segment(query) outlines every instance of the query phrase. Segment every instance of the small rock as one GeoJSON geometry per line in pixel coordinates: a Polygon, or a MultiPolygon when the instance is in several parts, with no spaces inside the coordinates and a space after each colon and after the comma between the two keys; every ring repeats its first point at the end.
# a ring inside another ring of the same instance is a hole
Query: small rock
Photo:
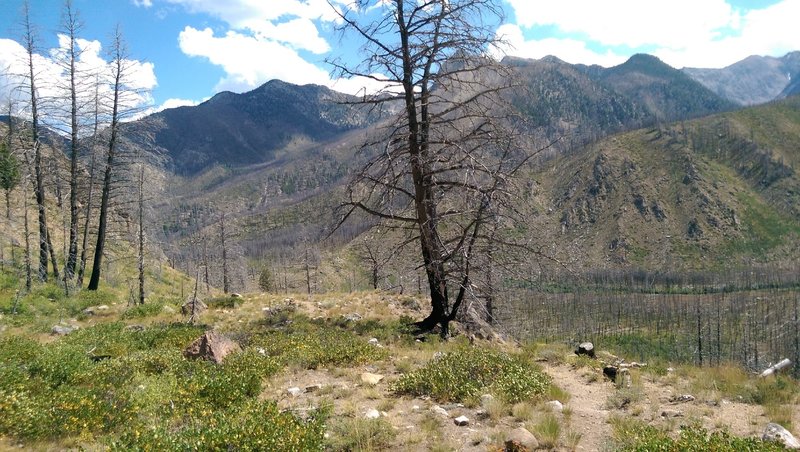
{"type": "Polygon", "coordinates": [[[507,434],[505,444],[505,451],[518,451],[521,449],[532,451],[538,449],[539,445],[538,441],[534,435],[526,429],[522,427],[518,427],[507,434]]]}
{"type": "Polygon", "coordinates": [[[618,368],[614,366],[605,366],[603,369],[603,374],[612,381],[616,381],[617,374],[618,372],[618,368]]]}
{"type": "Polygon", "coordinates": [[[287,391],[291,396],[295,397],[299,396],[302,392],[302,390],[298,387],[292,387],[287,390],[287,391]]]}
{"type": "Polygon", "coordinates": [[[671,367],[669,367],[665,370],[669,373],[671,373],[675,371],[675,369],[671,367]]]}
{"type": "Polygon", "coordinates": [[[435,405],[430,408],[430,411],[438,415],[445,417],[449,417],[449,413],[443,408],[437,405],[435,405]]]}
{"type": "Polygon", "coordinates": [[[412,408],[413,411],[418,411],[420,408],[420,406],[418,405],[413,405],[412,408]]]}
{"type": "Polygon", "coordinates": [[[363,318],[362,317],[361,315],[357,313],[351,313],[343,316],[345,320],[354,322],[359,321],[363,318]]]}
{"type": "Polygon", "coordinates": [[[684,403],[691,402],[695,400],[695,397],[689,394],[682,394],[684,395],[674,396],[670,397],[670,402],[675,403],[684,403]]]}
{"type": "Polygon", "coordinates": [[[242,298],[242,295],[238,293],[233,293],[229,296],[231,296],[231,298],[242,298]]]}
{"type": "Polygon", "coordinates": [[[320,384],[315,384],[313,385],[312,385],[305,387],[304,392],[307,393],[315,392],[322,388],[322,385],[320,384]]]}
{"type": "Polygon", "coordinates": [[[482,409],[480,409],[475,412],[475,414],[476,418],[480,420],[484,420],[490,417],[487,411],[482,409]]]}
{"type": "Polygon", "coordinates": [[[563,405],[560,401],[556,400],[551,401],[547,402],[547,404],[551,409],[552,410],[558,412],[562,412],[563,410],[563,405]]]}
{"type": "Polygon", "coordinates": [[[669,418],[683,417],[683,413],[681,411],[677,410],[663,410],[661,414],[662,417],[669,418]]]}
{"type": "Polygon", "coordinates": [[[362,382],[366,384],[373,385],[373,386],[379,383],[385,376],[368,372],[363,372],[360,377],[362,382]]]}
{"type": "Polygon", "coordinates": [[[67,325],[54,325],[51,329],[51,334],[53,335],[57,335],[61,336],[69,334],[79,328],[67,325]]]}
{"type": "Polygon", "coordinates": [[[482,407],[486,409],[487,405],[494,401],[496,399],[490,394],[483,394],[480,399],[482,407]]]}
{"type": "Polygon", "coordinates": [[[789,449],[800,449],[800,442],[786,429],[778,424],[772,423],[768,423],[762,436],[762,440],[779,442],[789,449]]]}
{"type": "Polygon", "coordinates": [[[379,345],[379,342],[377,338],[372,338],[368,340],[368,343],[375,346],[379,345]]]}
{"type": "Polygon", "coordinates": [[[88,307],[83,310],[82,313],[86,315],[96,315],[101,311],[106,311],[110,308],[106,305],[102,305],[98,306],[88,307]]]}
{"type": "Polygon", "coordinates": [[[264,348],[258,347],[257,350],[258,353],[263,356],[266,356],[266,350],[264,348]]]}
{"type": "Polygon", "coordinates": [[[454,419],[454,421],[455,425],[460,426],[465,426],[469,425],[469,419],[465,416],[462,415],[454,419]]]}
{"type": "Polygon", "coordinates": [[[365,418],[370,419],[378,419],[381,415],[379,411],[375,409],[371,409],[366,412],[365,417],[365,418]]]}
{"type": "Polygon", "coordinates": [[[579,356],[585,355],[591,358],[595,358],[595,353],[594,346],[592,342],[584,342],[580,344],[576,350],[575,349],[575,354],[579,356]]]}

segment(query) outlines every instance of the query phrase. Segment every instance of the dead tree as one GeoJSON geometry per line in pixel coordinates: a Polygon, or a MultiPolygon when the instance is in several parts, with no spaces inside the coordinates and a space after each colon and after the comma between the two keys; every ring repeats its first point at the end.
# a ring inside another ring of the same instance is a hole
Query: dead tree
{"type": "MultiPolygon", "coordinates": [[[[357,0],[358,11],[373,11],[368,15],[359,15],[350,10],[339,11],[343,32],[355,34],[363,43],[362,50],[368,57],[356,66],[334,60],[330,62],[342,76],[363,78],[385,83],[386,89],[374,95],[364,95],[359,103],[376,107],[397,107],[401,112],[383,125],[380,132],[368,138],[363,150],[372,155],[347,187],[347,199],[342,205],[342,221],[357,212],[379,219],[384,225],[407,231],[407,240],[415,240],[420,245],[420,265],[426,273],[431,300],[431,313],[416,325],[424,331],[439,325],[443,336],[448,336],[448,323],[455,318],[465,298],[473,295],[473,259],[486,249],[488,224],[505,211],[513,194],[513,176],[535,153],[532,147],[521,145],[519,139],[523,134],[512,129],[520,123],[500,95],[513,79],[509,70],[485,55],[497,44],[494,26],[502,20],[502,10],[495,0],[430,0],[422,2],[405,0],[357,0]]],[[[498,234],[497,241],[510,244],[510,240],[498,234]]],[[[507,227],[511,224],[501,218],[500,223],[507,227]]]]}
{"type": "MultiPolygon", "coordinates": [[[[26,1],[23,5],[23,16],[22,20],[24,48],[26,52],[27,73],[27,86],[30,96],[30,104],[31,126],[30,131],[31,145],[34,153],[33,160],[34,188],[38,212],[39,240],[39,259],[38,276],[40,281],[46,281],[48,276],[48,259],[50,252],[50,242],[48,229],[42,166],[42,152],[40,140],[39,99],[37,88],[38,79],[34,62],[37,48],[37,39],[35,29],[31,20],[29,3],[26,1]]],[[[54,269],[54,274],[58,280],[57,262],[53,259],[54,269]]]]}
{"type": "Polygon", "coordinates": [[[108,128],[109,138],[106,155],[106,163],[101,194],[100,208],[92,271],[87,290],[98,290],[103,256],[105,246],[110,208],[110,196],[114,179],[114,171],[118,164],[118,149],[121,119],[133,109],[131,98],[139,95],[134,88],[130,79],[133,68],[121,30],[117,27],[114,34],[110,52],[110,84],[112,100],[111,107],[111,114],[108,128]]]}
{"type": "Polygon", "coordinates": [[[77,262],[78,244],[78,222],[79,218],[78,197],[79,122],[79,107],[78,100],[80,85],[79,74],[75,63],[80,56],[80,50],[77,44],[78,35],[82,28],[81,22],[71,0],[65,0],[61,21],[61,32],[68,40],[67,47],[60,59],[60,63],[66,72],[68,83],[67,91],[69,96],[69,122],[70,144],[69,157],[70,161],[69,229],[68,247],[65,268],[65,278],[70,281],[74,276],[77,262]]]}
{"type": "Polygon", "coordinates": [[[87,257],[87,249],[93,202],[96,171],[96,152],[98,143],[100,128],[100,98],[99,91],[100,87],[99,78],[96,78],[94,98],[93,127],[93,132],[89,144],[90,159],[89,168],[89,172],[88,189],[86,201],[82,242],[76,281],[77,286],[82,287],[87,257]]]}

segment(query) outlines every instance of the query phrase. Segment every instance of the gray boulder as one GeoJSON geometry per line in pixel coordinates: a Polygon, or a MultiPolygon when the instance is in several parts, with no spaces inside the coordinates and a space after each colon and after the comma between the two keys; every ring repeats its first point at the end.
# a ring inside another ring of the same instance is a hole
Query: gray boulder
{"type": "Polygon", "coordinates": [[[504,443],[505,451],[519,451],[523,450],[532,451],[538,449],[539,445],[538,441],[534,435],[526,429],[522,427],[519,427],[509,432],[504,443]]]}
{"type": "Polygon", "coordinates": [[[788,449],[800,449],[800,442],[790,432],[780,425],[775,423],[769,423],[766,427],[761,439],[767,441],[774,441],[783,444],[788,449]]]}

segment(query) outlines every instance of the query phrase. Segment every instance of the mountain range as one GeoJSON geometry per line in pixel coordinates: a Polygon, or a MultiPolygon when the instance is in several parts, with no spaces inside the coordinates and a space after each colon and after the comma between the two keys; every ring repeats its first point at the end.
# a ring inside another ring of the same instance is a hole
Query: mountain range
{"type": "MultiPolygon", "coordinates": [[[[800,160],[800,101],[791,95],[798,91],[797,78],[784,75],[798,69],[800,51],[781,58],[752,57],[723,69],[674,69],[651,55],[635,55],[621,65],[609,68],[570,64],[553,57],[531,60],[508,57],[503,61],[523,83],[504,95],[544,138],[563,137],[559,150],[526,175],[532,182],[532,203],[540,213],[529,221],[541,241],[553,244],[560,259],[581,267],[615,266],[707,268],[734,262],[790,262],[800,256],[797,238],[800,234],[800,181],[795,171],[800,160]],[[741,109],[742,105],[783,99],[763,107],[741,109]]],[[[213,224],[213,212],[223,208],[228,212],[245,255],[257,260],[302,241],[317,241],[333,220],[338,191],[363,158],[358,149],[364,133],[385,117],[354,102],[355,98],[315,85],[299,86],[273,80],[246,94],[224,92],[197,106],[169,109],[127,126],[151,128],[156,144],[167,152],[172,174],[169,201],[159,204],[164,230],[174,246],[186,248],[189,235],[213,224]]],[[[344,235],[351,238],[370,226],[363,224],[344,235]]]]}
{"type": "Polygon", "coordinates": [[[683,68],[685,73],[720,96],[740,105],[754,105],[763,103],[795,93],[798,89],[796,80],[800,77],[800,51],[793,51],[779,58],[766,56],[750,56],[743,60],[721,69],[711,69],[683,68]]]}

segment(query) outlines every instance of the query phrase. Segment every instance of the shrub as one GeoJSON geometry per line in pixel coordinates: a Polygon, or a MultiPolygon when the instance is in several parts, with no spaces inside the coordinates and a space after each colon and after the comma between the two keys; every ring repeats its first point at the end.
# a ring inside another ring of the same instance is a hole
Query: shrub
{"type": "Polygon", "coordinates": [[[464,347],[452,352],[443,354],[433,359],[423,367],[411,373],[404,375],[392,386],[392,390],[399,394],[407,394],[417,396],[429,396],[441,402],[454,401],[459,402],[478,397],[487,390],[508,403],[514,403],[542,395],[546,392],[550,382],[548,376],[532,365],[516,357],[503,353],[484,348],[474,348],[464,347]]]}
{"type": "Polygon", "coordinates": [[[538,440],[541,447],[548,449],[554,448],[558,443],[561,433],[561,425],[557,417],[551,413],[546,413],[540,421],[533,425],[531,432],[533,432],[538,440]]]}
{"type": "Polygon", "coordinates": [[[396,434],[390,423],[383,419],[344,418],[332,423],[330,430],[331,435],[327,445],[331,450],[364,451],[368,451],[387,450],[396,434]]]}
{"type": "Polygon", "coordinates": [[[245,451],[268,450],[321,450],[323,446],[323,437],[325,429],[325,421],[328,415],[327,410],[316,410],[305,420],[289,412],[281,412],[273,401],[249,401],[232,409],[198,412],[174,425],[134,423],[126,428],[119,438],[110,442],[110,450],[238,450],[245,451]]]}
{"type": "Polygon", "coordinates": [[[164,305],[161,303],[152,301],[144,304],[137,304],[128,308],[122,313],[121,318],[124,319],[143,318],[155,316],[162,312],[164,305]]]}
{"type": "Polygon", "coordinates": [[[673,452],[694,451],[698,452],[709,451],[729,452],[748,451],[756,452],[761,451],[769,452],[785,450],[783,446],[774,442],[767,442],[754,438],[741,438],[733,436],[726,432],[715,432],[711,433],[700,427],[686,427],[682,429],[678,438],[674,439],[665,433],[640,421],[627,418],[611,418],[611,422],[617,450],[624,451],[662,451],[673,452]]]}
{"type": "Polygon", "coordinates": [[[308,322],[303,316],[295,316],[287,331],[272,330],[255,334],[248,341],[251,346],[262,348],[267,355],[278,359],[287,364],[292,364],[305,368],[314,368],[330,365],[359,365],[384,359],[389,355],[386,349],[376,347],[371,345],[364,339],[349,332],[327,325],[308,322]]]}
{"type": "Polygon", "coordinates": [[[235,308],[241,304],[241,299],[233,296],[225,295],[227,296],[216,297],[209,299],[205,301],[206,305],[210,308],[221,309],[231,309],[235,308]]]}

